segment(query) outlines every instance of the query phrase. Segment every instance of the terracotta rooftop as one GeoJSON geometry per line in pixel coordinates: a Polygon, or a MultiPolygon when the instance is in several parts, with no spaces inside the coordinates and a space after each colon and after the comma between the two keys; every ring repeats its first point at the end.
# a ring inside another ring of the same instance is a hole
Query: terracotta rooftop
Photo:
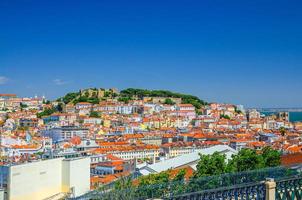
{"type": "Polygon", "coordinates": [[[295,153],[293,154],[289,154],[281,156],[281,164],[287,166],[295,165],[300,164],[302,164],[302,153],[295,153]]]}

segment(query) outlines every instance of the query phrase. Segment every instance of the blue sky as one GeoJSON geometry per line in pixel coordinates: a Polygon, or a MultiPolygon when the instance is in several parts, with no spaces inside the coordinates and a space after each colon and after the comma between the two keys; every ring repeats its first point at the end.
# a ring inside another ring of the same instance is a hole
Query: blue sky
{"type": "Polygon", "coordinates": [[[55,98],[67,92],[87,87],[114,87],[122,89],[130,87],[154,89],[167,89],[196,95],[208,101],[226,102],[259,107],[302,107],[302,11],[302,1],[297,0],[285,1],[272,0],[238,1],[213,0],[195,1],[157,0],[147,1],[72,1],[54,0],[50,1],[10,0],[0,0],[0,93],[15,93],[20,96],[45,95],[49,98],[55,98]]]}

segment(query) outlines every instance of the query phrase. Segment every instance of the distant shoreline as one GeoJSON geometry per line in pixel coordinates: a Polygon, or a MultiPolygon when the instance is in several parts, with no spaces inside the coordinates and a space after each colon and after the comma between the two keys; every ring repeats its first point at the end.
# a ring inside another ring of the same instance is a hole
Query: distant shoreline
{"type": "MultiPolygon", "coordinates": [[[[297,111],[293,112],[289,111],[289,118],[290,122],[302,122],[302,113],[301,111],[297,111]]],[[[261,114],[263,114],[267,116],[270,115],[277,113],[278,112],[261,112],[261,114]]]]}
{"type": "Polygon", "coordinates": [[[249,108],[246,110],[250,110],[255,109],[260,112],[302,112],[302,108],[249,108]]]}

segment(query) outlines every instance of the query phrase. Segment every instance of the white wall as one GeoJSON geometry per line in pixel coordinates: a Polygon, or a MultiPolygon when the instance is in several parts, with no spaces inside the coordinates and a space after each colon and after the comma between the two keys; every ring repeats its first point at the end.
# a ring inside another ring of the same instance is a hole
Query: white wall
{"type": "Polygon", "coordinates": [[[70,188],[74,188],[74,196],[78,196],[82,195],[86,193],[90,190],[90,159],[91,158],[88,157],[84,158],[78,158],[66,160],[63,161],[62,170],[62,187],[63,191],[69,190],[70,188]]]}
{"type": "Polygon", "coordinates": [[[46,198],[53,195],[61,192],[62,166],[62,162],[63,158],[57,158],[59,159],[54,159],[23,164],[19,165],[11,166],[10,169],[8,184],[8,198],[11,200],[36,200],[46,198]]]}
{"type": "Polygon", "coordinates": [[[9,170],[8,185],[8,200],[39,200],[43,199],[48,198],[57,194],[70,192],[70,188],[74,187],[74,195],[79,196],[84,194],[90,190],[90,157],[85,158],[69,159],[59,158],[40,161],[11,166],[9,170]]]}
{"type": "Polygon", "coordinates": [[[5,200],[5,193],[4,189],[1,188],[0,191],[0,200],[5,200]]]}

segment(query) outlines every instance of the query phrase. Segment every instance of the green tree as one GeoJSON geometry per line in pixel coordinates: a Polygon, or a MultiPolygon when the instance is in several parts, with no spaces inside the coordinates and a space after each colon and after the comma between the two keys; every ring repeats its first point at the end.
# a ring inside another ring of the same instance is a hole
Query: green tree
{"type": "Polygon", "coordinates": [[[164,104],[172,105],[176,104],[169,98],[166,98],[164,102],[164,104]]]}
{"type": "Polygon", "coordinates": [[[90,117],[98,118],[99,117],[99,113],[95,111],[93,111],[90,113],[90,117]]]}
{"type": "Polygon", "coordinates": [[[185,169],[181,169],[176,175],[173,179],[174,182],[177,182],[184,181],[186,173],[186,170],[185,169]]]}
{"type": "Polygon", "coordinates": [[[51,102],[48,100],[43,99],[43,102],[41,103],[49,105],[51,102]]]}
{"type": "Polygon", "coordinates": [[[127,189],[133,188],[132,182],[131,178],[126,177],[122,177],[117,181],[115,182],[114,189],[118,190],[127,189]]]}
{"type": "Polygon", "coordinates": [[[112,98],[114,98],[118,97],[118,94],[114,92],[112,92],[112,98]]]}
{"type": "Polygon", "coordinates": [[[226,167],[230,170],[231,169],[236,171],[237,172],[253,170],[260,169],[265,167],[265,164],[262,156],[257,154],[255,150],[249,149],[241,149],[237,155],[233,155],[232,160],[230,160],[228,164],[231,166],[226,167]]]}
{"type": "Polygon", "coordinates": [[[221,118],[227,119],[230,120],[231,119],[230,116],[221,114],[220,117],[221,118]]]}
{"type": "Polygon", "coordinates": [[[75,92],[71,93],[67,93],[62,99],[65,104],[66,104],[72,101],[80,95],[80,93],[78,92],[73,93],[75,92]]]}
{"type": "Polygon", "coordinates": [[[113,92],[107,91],[105,91],[104,96],[105,97],[110,97],[112,93],[113,92]]]}
{"type": "Polygon", "coordinates": [[[242,111],[237,108],[237,106],[235,106],[235,112],[238,114],[242,114],[242,111]]]}
{"type": "Polygon", "coordinates": [[[95,97],[90,97],[92,98],[88,98],[87,101],[88,102],[94,104],[99,104],[100,100],[99,99],[95,97]]]}
{"type": "Polygon", "coordinates": [[[225,173],[227,168],[226,157],[224,154],[220,154],[217,152],[216,152],[211,155],[206,155],[200,154],[200,160],[197,165],[197,169],[194,174],[194,178],[197,178],[207,176],[217,175],[225,173]]]}
{"type": "Polygon", "coordinates": [[[147,90],[141,89],[127,88],[129,89],[122,90],[119,94],[123,97],[136,97],[140,98],[147,97],[155,97],[180,98],[182,99],[182,103],[188,104],[192,104],[196,109],[200,109],[201,107],[202,106],[207,104],[206,102],[202,100],[195,96],[191,95],[176,93],[170,91],[164,90],[147,90]]]}
{"type": "Polygon", "coordinates": [[[88,97],[86,96],[80,96],[77,100],[78,102],[76,103],[81,102],[87,102],[88,101],[88,97]]]}
{"type": "Polygon", "coordinates": [[[126,104],[128,104],[131,99],[130,97],[120,97],[119,96],[118,101],[123,102],[126,104]]]}
{"type": "Polygon", "coordinates": [[[183,194],[184,193],[186,188],[185,185],[185,179],[186,171],[185,169],[181,169],[176,175],[173,179],[171,183],[170,191],[174,192],[173,193],[173,195],[183,194]]]}
{"type": "Polygon", "coordinates": [[[164,196],[164,194],[168,191],[169,183],[169,172],[165,171],[158,174],[151,174],[147,176],[142,176],[144,177],[139,178],[139,185],[137,189],[138,195],[140,198],[141,199],[146,199],[152,197],[159,197],[157,198],[164,196]]]}
{"type": "Polygon", "coordinates": [[[89,96],[89,92],[87,90],[84,94],[84,96],[88,98],[89,96]]]}
{"type": "Polygon", "coordinates": [[[285,136],[286,131],[285,127],[280,127],[279,130],[282,136],[285,136]]]}
{"type": "Polygon", "coordinates": [[[139,178],[139,186],[142,186],[152,184],[158,184],[165,183],[169,182],[169,174],[166,170],[165,172],[163,172],[156,174],[152,174],[145,176],[139,178]]]}
{"type": "Polygon", "coordinates": [[[63,104],[62,103],[58,103],[57,107],[56,105],[56,110],[60,112],[64,111],[63,110],[63,104]]]}
{"type": "Polygon", "coordinates": [[[22,109],[29,107],[25,104],[21,103],[20,103],[21,110],[22,109]]]}
{"type": "Polygon", "coordinates": [[[275,150],[274,150],[270,147],[265,147],[262,151],[262,156],[264,161],[265,167],[275,167],[280,165],[281,163],[281,153],[279,151],[275,150]]]}
{"type": "Polygon", "coordinates": [[[56,112],[57,110],[54,108],[46,108],[45,110],[39,113],[37,113],[37,117],[40,118],[44,116],[48,116],[56,112]]]}
{"type": "Polygon", "coordinates": [[[97,92],[95,91],[92,92],[92,97],[97,98],[97,92]]]}

